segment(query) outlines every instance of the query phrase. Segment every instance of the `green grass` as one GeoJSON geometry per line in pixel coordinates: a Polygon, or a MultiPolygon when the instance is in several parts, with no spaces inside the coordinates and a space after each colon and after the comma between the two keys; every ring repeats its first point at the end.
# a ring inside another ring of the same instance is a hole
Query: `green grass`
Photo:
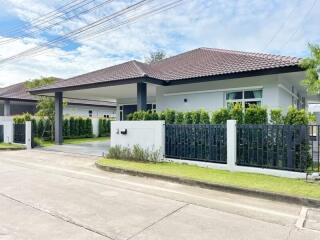
{"type": "Polygon", "coordinates": [[[25,149],[25,147],[26,146],[17,144],[5,143],[0,143],[0,150],[12,150],[25,149]]]}
{"type": "Polygon", "coordinates": [[[232,172],[207,168],[184,164],[172,163],[145,163],[122,160],[106,159],[101,159],[96,162],[102,165],[113,167],[117,167],[125,169],[134,170],[151,173],[180,177],[214,183],[264,191],[284,194],[294,196],[318,199],[320,199],[320,184],[307,182],[299,179],[293,179],[257,174],[237,172],[232,172]]]}
{"type": "MultiPolygon", "coordinates": [[[[110,139],[109,137],[100,137],[96,138],[82,138],[70,139],[66,139],[64,140],[64,144],[78,144],[92,142],[97,142],[106,141],[110,139]]],[[[51,146],[55,144],[54,141],[45,141],[38,139],[38,142],[41,147],[47,147],[51,146]]]]}

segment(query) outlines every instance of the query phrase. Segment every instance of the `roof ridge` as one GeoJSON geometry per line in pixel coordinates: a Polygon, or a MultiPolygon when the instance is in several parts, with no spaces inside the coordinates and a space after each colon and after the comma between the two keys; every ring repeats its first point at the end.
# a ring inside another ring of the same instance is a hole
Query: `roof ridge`
{"type": "Polygon", "coordinates": [[[136,60],[132,60],[131,63],[132,61],[135,66],[143,76],[148,76],[148,74],[144,71],[143,70],[138,64],[139,62],[139,64],[143,64],[143,63],[136,60]]]}
{"type": "Polygon", "coordinates": [[[176,55],[165,58],[152,63],[146,64],[152,66],[167,60],[177,58],[175,57],[180,57],[184,55],[189,54],[192,52],[194,52],[201,49],[202,48],[195,48],[197,49],[188,50],[190,51],[180,53],[176,55]]]}
{"type": "Polygon", "coordinates": [[[266,58],[270,58],[282,60],[297,60],[302,59],[298,57],[286,56],[278,54],[267,53],[253,52],[248,51],[232,50],[228,49],[214,48],[202,47],[198,49],[200,49],[210,51],[217,51],[221,52],[228,53],[240,54],[250,56],[254,56],[266,58]]]}

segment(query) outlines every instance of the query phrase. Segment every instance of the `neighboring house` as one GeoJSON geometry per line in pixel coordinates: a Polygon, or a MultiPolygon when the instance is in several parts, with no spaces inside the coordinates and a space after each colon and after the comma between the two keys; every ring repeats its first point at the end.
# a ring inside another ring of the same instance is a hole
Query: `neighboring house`
{"type": "Polygon", "coordinates": [[[32,94],[38,94],[55,95],[58,102],[61,97],[75,97],[95,100],[111,98],[117,100],[117,117],[121,120],[125,119],[128,114],[138,109],[154,109],[161,111],[168,108],[180,111],[196,110],[201,108],[211,111],[226,107],[235,102],[240,102],[245,107],[251,104],[257,104],[268,107],[270,109],[279,108],[285,111],[292,105],[305,109],[307,105],[307,97],[305,89],[301,86],[300,82],[304,77],[305,72],[299,67],[299,58],[257,53],[205,48],[200,48],[150,64],[135,61],[131,61],[67,79],[48,86],[32,90],[32,94]]]}
{"type": "MultiPolygon", "coordinates": [[[[28,112],[28,113],[35,114],[37,101],[39,97],[31,95],[27,90],[24,83],[20,83],[3,88],[0,88],[0,116],[12,116],[28,112]]],[[[96,101],[73,99],[65,99],[67,105],[64,109],[64,115],[67,116],[95,117],[115,117],[116,110],[116,106],[114,102],[96,101]]]]}

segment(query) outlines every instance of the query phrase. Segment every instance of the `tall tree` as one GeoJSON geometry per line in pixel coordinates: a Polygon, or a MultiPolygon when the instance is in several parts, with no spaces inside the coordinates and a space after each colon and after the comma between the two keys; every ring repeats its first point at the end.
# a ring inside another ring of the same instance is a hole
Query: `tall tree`
{"type": "Polygon", "coordinates": [[[145,62],[149,64],[152,63],[154,63],[161,60],[166,58],[167,57],[165,51],[161,50],[153,52],[151,52],[150,55],[151,56],[145,57],[145,62]]]}
{"type": "Polygon", "coordinates": [[[310,53],[311,56],[304,59],[300,62],[300,66],[305,69],[306,69],[306,76],[302,83],[307,89],[308,93],[315,95],[320,94],[320,45],[316,44],[309,44],[310,53]]]}
{"type": "Polygon", "coordinates": [[[48,85],[55,83],[58,80],[54,77],[40,77],[42,78],[30,80],[25,83],[26,88],[30,89],[35,88],[37,88],[48,85]]]}

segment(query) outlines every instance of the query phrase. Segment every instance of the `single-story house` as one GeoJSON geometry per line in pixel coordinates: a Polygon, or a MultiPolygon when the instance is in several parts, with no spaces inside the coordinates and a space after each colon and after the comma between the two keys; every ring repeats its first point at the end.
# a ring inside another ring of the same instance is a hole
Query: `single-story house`
{"type": "MultiPolygon", "coordinates": [[[[143,63],[135,60],[70,78],[45,87],[31,90],[32,94],[55,96],[56,102],[56,123],[57,129],[56,141],[60,144],[62,140],[61,133],[62,97],[87,99],[94,100],[115,99],[117,103],[117,116],[118,120],[124,120],[129,113],[138,110],[152,109],[160,112],[168,108],[180,111],[188,111],[202,108],[211,111],[227,106],[235,102],[240,102],[245,108],[249,104],[257,104],[272,108],[279,108],[285,110],[293,104],[299,108],[307,108],[307,93],[300,83],[305,73],[299,66],[300,58],[258,53],[206,48],[199,48],[150,64],[143,63]]],[[[317,101],[320,99],[312,99],[317,101]]]]}
{"type": "MultiPolygon", "coordinates": [[[[36,105],[39,98],[38,96],[31,95],[25,85],[25,82],[9,86],[4,88],[0,88],[0,116],[12,116],[21,114],[26,113],[35,114],[36,110],[36,105]]],[[[108,101],[96,101],[92,100],[78,99],[69,98],[64,100],[68,103],[64,108],[64,115],[67,116],[92,117],[101,117],[110,118],[116,116],[116,103],[108,101]]]]}

